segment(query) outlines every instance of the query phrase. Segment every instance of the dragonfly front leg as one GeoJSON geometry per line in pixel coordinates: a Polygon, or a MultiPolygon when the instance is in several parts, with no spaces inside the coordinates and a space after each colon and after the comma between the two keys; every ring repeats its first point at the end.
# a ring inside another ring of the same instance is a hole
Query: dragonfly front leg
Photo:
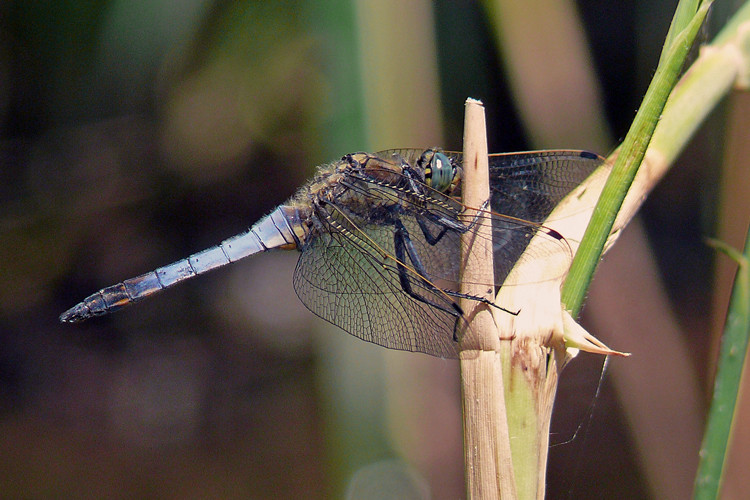
{"type": "Polygon", "coordinates": [[[453,230],[462,234],[474,227],[480,218],[480,214],[486,210],[491,200],[486,200],[478,212],[475,215],[470,223],[466,225],[457,220],[450,219],[449,217],[438,215],[428,211],[416,216],[417,221],[425,238],[430,245],[436,245],[449,230],[453,230]],[[427,224],[426,219],[442,227],[441,231],[437,235],[433,235],[427,224]]]}

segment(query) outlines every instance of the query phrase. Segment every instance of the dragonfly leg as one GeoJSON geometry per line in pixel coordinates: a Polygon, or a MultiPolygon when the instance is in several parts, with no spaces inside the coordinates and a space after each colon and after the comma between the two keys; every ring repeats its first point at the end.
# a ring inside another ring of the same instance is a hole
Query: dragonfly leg
{"type": "Polygon", "coordinates": [[[458,327],[460,319],[464,316],[463,311],[456,302],[451,302],[454,312],[420,295],[414,291],[410,279],[409,272],[403,264],[407,256],[413,267],[417,272],[424,287],[430,290],[439,291],[450,297],[460,298],[477,301],[496,308],[512,315],[518,315],[519,311],[511,311],[498,305],[486,298],[438,288],[426,279],[427,273],[407,230],[401,221],[395,220],[396,231],[394,238],[394,247],[398,264],[399,278],[403,291],[413,298],[457,317],[453,333],[453,340],[458,342],[458,327]]]}
{"type": "Polygon", "coordinates": [[[490,205],[490,198],[484,202],[480,208],[474,216],[468,226],[461,226],[464,228],[464,232],[472,229],[476,224],[479,220],[480,214],[486,211],[490,205]]]}
{"type": "Polygon", "coordinates": [[[511,315],[516,316],[520,313],[520,310],[513,311],[498,305],[492,301],[486,298],[458,292],[450,290],[443,290],[446,294],[452,297],[461,298],[477,301],[487,305],[495,308],[511,315]]]}
{"type": "Polygon", "coordinates": [[[429,290],[444,292],[432,284],[425,278],[426,272],[423,265],[409,236],[408,231],[400,220],[395,220],[396,231],[394,235],[394,247],[396,256],[399,279],[402,289],[405,293],[416,300],[443,311],[454,316],[459,317],[463,315],[463,311],[457,303],[451,301],[450,308],[435,302],[417,293],[412,286],[412,279],[409,275],[409,270],[403,265],[408,257],[417,273],[421,282],[421,286],[429,290]]]}
{"type": "Polygon", "coordinates": [[[448,231],[449,227],[445,225],[443,225],[442,229],[436,236],[431,233],[430,228],[426,224],[425,217],[418,215],[417,214],[416,219],[423,234],[426,240],[429,244],[433,246],[437,244],[448,231]]]}
{"type": "MultiPolygon", "coordinates": [[[[398,250],[398,237],[402,239],[402,244],[415,268],[421,276],[427,276],[426,271],[411,240],[408,232],[400,221],[397,225],[396,238],[396,247],[398,250]]],[[[512,311],[498,305],[486,298],[462,293],[453,290],[441,289],[448,295],[458,298],[462,298],[477,301],[513,315],[518,315],[519,311],[512,311]]],[[[443,236],[449,228],[445,226],[437,236],[433,236],[430,232],[424,221],[421,217],[416,217],[424,236],[431,245],[435,245],[443,236]]],[[[464,232],[472,227],[478,219],[478,215],[468,228],[462,225],[461,226],[464,232]]],[[[433,285],[426,283],[431,288],[433,285]]],[[[487,205],[488,201],[482,206],[487,205]]],[[[403,271],[399,270],[400,274],[403,271]]]]}
{"type": "Polygon", "coordinates": [[[426,212],[415,217],[425,238],[430,245],[436,245],[442,238],[448,230],[454,230],[462,234],[474,227],[480,218],[480,214],[486,210],[491,200],[486,200],[480,209],[469,224],[465,225],[457,220],[453,220],[444,216],[439,216],[430,212],[426,212]],[[425,218],[442,227],[442,229],[437,235],[433,235],[426,223],[425,218]]]}

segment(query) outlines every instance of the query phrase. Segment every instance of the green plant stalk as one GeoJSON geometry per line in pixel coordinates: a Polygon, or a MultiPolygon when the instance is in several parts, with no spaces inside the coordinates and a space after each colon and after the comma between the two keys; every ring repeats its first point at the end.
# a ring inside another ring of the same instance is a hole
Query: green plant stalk
{"type": "Polygon", "coordinates": [[[659,67],[645,95],[644,100],[622,145],[617,159],[596,206],[572,265],[562,291],[562,302],[574,317],[579,312],[586,292],[588,288],[614,222],[645,153],[669,95],[676,83],[688,52],[712,2],[704,1],[685,29],[678,34],[669,48],[665,48],[667,56],[659,67]]]}
{"type": "Polygon", "coordinates": [[[542,432],[540,426],[544,427],[542,420],[551,418],[551,412],[547,414],[540,410],[540,392],[542,385],[538,378],[529,376],[518,363],[513,364],[511,352],[505,345],[503,352],[503,380],[505,384],[505,402],[508,409],[507,416],[507,424],[511,438],[510,444],[517,490],[519,498],[538,498],[544,496],[544,481],[546,470],[547,449],[549,444],[547,432],[542,432]]]}
{"type": "Polygon", "coordinates": [[[738,30],[742,23],[750,23],[750,2],[743,5],[715,38],[710,45],[703,47],[701,54],[677,85],[670,96],[648,149],[657,152],[666,163],[671,163],[677,156],[704,119],[716,105],[738,81],[740,68],[750,63],[750,29],[738,30]]]}
{"type": "Polygon", "coordinates": [[[663,64],[668,54],[668,48],[672,46],[676,38],[688,25],[698,9],[700,0],[682,0],[677,6],[668,32],[666,36],[661,55],[657,67],[663,64]]]}
{"type": "Polygon", "coordinates": [[[743,255],[714,241],[714,245],[738,262],[739,266],[736,277],[720,351],[712,401],[709,412],[707,426],[700,452],[700,460],[694,488],[694,498],[698,500],[718,498],[725,463],[742,373],[750,335],[750,232],[746,239],[743,255]]]}
{"type": "Polygon", "coordinates": [[[737,77],[737,66],[732,59],[732,55],[726,51],[715,51],[698,60],[680,82],[669,99],[660,123],[654,133],[649,149],[659,153],[665,162],[670,163],[675,160],[693,134],[705,118],[723,97],[727,95],[737,77]]]}
{"type": "MultiPolygon", "coordinates": [[[[649,158],[668,166],[675,159],[703,120],[732,87],[748,88],[748,74],[741,71],[747,71],[750,60],[750,1],[739,9],[710,45],[703,47],[700,56],[678,83],[669,98],[649,146],[649,158]]],[[[701,451],[701,461],[696,479],[694,497],[702,499],[717,498],[731,430],[731,421],[736,403],[739,379],[742,368],[742,357],[747,348],[747,332],[748,284],[747,269],[742,268],[735,284],[735,294],[730,310],[717,378],[715,394],[701,451]],[[738,325],[743,321],[747,322],[744,331],[738,325]],[[744,294],[744,299],[736,297],[738,293],[744,294]],[[743,337],[738,339],[741,332],[743,337]]],[[[743,260],[747,262],[747,248],[743,260]]]]}
{"type": "MultiPolygon", "coordinates": [[[[614,239],[633,216],[648,193],[667,171],[669,167],[680,153],[692,135],[720,100],[733,88],[748,88],[748,79],[747,69],[750,65],[750,2],[747,2],[735,15],[711,44],[702,47],[700,55],[677,84],[668,99],[653,135],[644,160],[646,165],[642,166],[616,220],[610,239],[614,239]]],[[[608,240],[607,247],[613,242],[608,240]]]]}

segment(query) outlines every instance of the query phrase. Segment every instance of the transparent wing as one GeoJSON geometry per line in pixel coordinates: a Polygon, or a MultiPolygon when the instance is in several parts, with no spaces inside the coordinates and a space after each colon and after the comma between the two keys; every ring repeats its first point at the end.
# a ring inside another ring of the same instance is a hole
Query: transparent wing
{"type": "Polygon", "coordinates": [[[490,155],[490,174],[492,211],[499,214],[507,215],[536,223],[542,223],[563,198],[579,185],[597,168],[604,162],[604,158],[586,151],[539,151],[531,152],[490,155]]]}
{"type": "Polygon", "coordinates": [[[406,294],[399,279],[399,271],[394,256],[394,229],[387,226],[371,226],[363,228],[367,234],[385,253],[380,253],[370,245],[337,232],[325,233],[313,239],[304,249],[294,273],[294,288],[301,301],[315,314],[364,340],[393,349],[421,352],[444,358],[457,358],[459,346],[453,339],[457,319],[451,298],[423,282],[413,271],[406,274],[413,291],[432,303],[431,305],[406,294]]]}
{"type": "MultiPolygon", "coordinates": [[[[547,255],[536,255],[540,252],[565,252],[569,263],[572,257],[569,245],[560,235],[537,225],[544,223],[558,204],[604,162],[604,158],[586,151],[540,151],[532,152],[490,155],[491,206],[493,214],[493,237],[496,283],[507,286],[523,282],[524,276],[517,277],[519,281],[512,283],[504,279],[523,253],[523,259],[533,260],[547,255]],[[531,252],[524,253],[531,237],[536,235],[547,238],[548,242],[531,252]],[[518,220],[531,223],[525,231],[518,229],[518,220]],[[518,237],[520,232],[525,234],[523,238],[518,237]],[[510,222],[506,216],[516,219],[510,222]]],[[[560,276],[548,276],[554,280],[560,276]]]]}
{"type": "MultiPolygon", "coordinates": [[[[459,350],[453,333],[462,330],[463,319],[455,308],[456,293],[460,291],[460,242],[462,233],[474,223],[491,224],[496,283],[505,286],[528,282],[520,275],[513,284],[503,282],[520,258],[532,260],[544,258],[548,252],[571,258],[570,248],[561,235],[541,225],[558,203],[604,161],[600,157],[586,152],[546,151],[495,155],[490,156],[491,208],[476,216],[474,211],[465,212],[460,202],[460,183],[452,193],[439,193],[420,183],[418,192],[402,187],[390,186],[360,178],[350,180],[351,189],[359,189],[366,202],[359,207],[378,207],[387,214],[378,216],[348,206],[330,207],[343,215],[338,220],[343,226],[321,224],[321,229],[304,247],[294,275],[294,287],[301,300],[312,312],[361,339],[394,349],[422,352],[440,357],[455,358],[459,350]],[[404,227],[401,242],[407,241],[412,252],[397,257],[395,220],[404,227]],[[548,244],[535,247],[534,253],[523,253],[533,236],[545,238],[548,244]]],[[[392,158],[394,154],[414,167],[423,150],[391,150],[376,154],[382,158],[392,158]]],[[[460,166],[460,153],[447,153],[460,166]]],[[[543,279],[553,279],[560,276],[548,276],[543,279]]]]}
{"type": "MultiPolygon", "coordinates": [[[[449,282],[452,290],[458,290],[460,265],[458,254],[461,232],[448,230],[439,245],[430,245],[416,221],[418,217],[431,234],[439,234],[444,226],[432,221],[446,217],[461,223],[465,226],[481,221],[491,224],[495,272],[495,284],[506,286],[531,283],[519,275],[513,283],[505,280],[520,258],[531,261],[546,258],[549,253],[564,255],[569,261],[573,257],[564,236],[542,226],[558,203],[604,162],[604,158],[586,151],[553,150],[489,155],[491,193],[490,207],[477,216],[474,211],[464,212],[460,203],[461,185],[449,194],[438,193],[426,186],[422,187],[425,194],[418,204],[403,203],[401,219],[407,227],[427,269],[431,280],[449,282]],[[531,252],[523,254],[531,239],[536,235],[548,241],[531,252]]],[[[424,150],[402,149],[379,152],[375,155],[385,158],[397,156],[414,167],[424,150]]],[[[445,152],[458,166],[463,162],[461,153],[445,152]]],[[[370,197],[377,198],[378,187],[369,189],[370,197]]],[[[392,198],[392,193],[383,193],[382,199],[392,198]]],[[[555,280],[559,275],[546,277],[555,280]]]]}

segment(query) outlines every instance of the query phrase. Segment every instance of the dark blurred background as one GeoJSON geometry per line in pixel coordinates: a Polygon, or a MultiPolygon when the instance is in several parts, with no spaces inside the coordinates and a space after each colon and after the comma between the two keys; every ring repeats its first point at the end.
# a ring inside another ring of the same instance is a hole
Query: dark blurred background
{"type": "MultiPolygon", "coordinates": [[[[109,0],[0,3],[0,480],[2,498],[329,498],[349,494],[353,498],[463,498],[460,408],[457,364],[419,354],[389,352],[357,340],[315,318],[300,305],[290,284],[297,254],[265,254],[192,281],[117,314],[74,326],[58,324],[59,314],[95,290],[184,257],[242,231],[293,193],[320,165],[353,151],[436,146],[460,150],[465,97],[482,98],[487,108],[490,150],[499,152],[537,148],[587,148],[608,155],[625,134],[655,68],[676,2],[530,2],[520,14],[507,2],[301,2],[109,0]],[[534,89],[534,71],[541,71],[546,84],[534,89]]],[[[688,491],[697,459],[696,428],[675,438],[690,450],[670,458],[680,473],[657,485],[670,471],[654,468],[643,446],[663,447],[657,439],[639,440],[641,422],[623,409],[622,393],[640,394],[641,388],[618,385],[617,372],[629,370],[628,360],[614,360],[595,399],[603,359],[583,354],[564,371],[554,417],[548,481],[548,498],[641,498],[688,491]]],[[[703,381],[709,373],[713,256],[702,240],[713,233],[727,108],[723,105],[708,121],[643,210],[647,255],[601,287],[617,296],[628,275],[653,274],[676,326],[692,378],[703,381]]],[[[595,321],[589,330],[616,349],[638,353],[639,347],[595,321]]],[[[703,403],[706,381],[663,388],[703,403]]],[[[654,414],[672,413],[702,424],[702,407],[651,408],[654,414]]],[[[708,41],[732,10],[726,5],[716,7],[701,40],[708,41]]],[[[626,301],[616,305],[637,318],[640,304],[626,301]]],[[[680,353],[664,350],[664,371],[680,353]]]]}

